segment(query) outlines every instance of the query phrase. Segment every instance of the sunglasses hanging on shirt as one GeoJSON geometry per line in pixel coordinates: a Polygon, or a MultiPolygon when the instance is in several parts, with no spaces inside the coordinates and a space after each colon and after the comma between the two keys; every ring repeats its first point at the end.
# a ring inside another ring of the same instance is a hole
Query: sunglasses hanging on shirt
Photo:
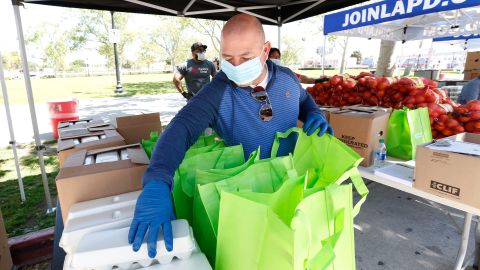
{"type": "Polygon", "coordinates": [[[252,88],[250,93],[251,95],[256,101],[261,103],[261,106],[259,112],[260,119],[265,122],[267,122],[271,120],[273,116],[273,113],[272,106],[269,99],[267,92],[262,86],[257,86],[254,88],[252,88]]]}

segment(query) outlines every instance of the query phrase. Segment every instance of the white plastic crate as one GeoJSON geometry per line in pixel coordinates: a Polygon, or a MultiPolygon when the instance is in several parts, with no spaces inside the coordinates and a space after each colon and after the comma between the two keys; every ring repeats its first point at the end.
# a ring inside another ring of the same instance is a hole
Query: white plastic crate
{"type": "Polygon", "coordinates": [[[115,266],[121,269],[129,269],[137,263],[144,267],[150,266],[153,263],[158,262],[161,264],[168,264],[172,261],[174,257],[184,260],[188,259],[191,255],[195,248],[195,245],[190,228],[186,220],[172,220],[173,238],[173,249],[170,253],[166,250],[163,238],[163,234],[159,233],[157,244],[157,254],[155,259],[148,258],[146,238],[143,242],[138,252],[132,252],[132,245],[128,243],[127,236],[128,238],[129,227],[114,230],[100,231],[87,234],[80,241],[75,251],[71,256],[71,262],[70,266],[76,269],[111,269],[115,266]]]}

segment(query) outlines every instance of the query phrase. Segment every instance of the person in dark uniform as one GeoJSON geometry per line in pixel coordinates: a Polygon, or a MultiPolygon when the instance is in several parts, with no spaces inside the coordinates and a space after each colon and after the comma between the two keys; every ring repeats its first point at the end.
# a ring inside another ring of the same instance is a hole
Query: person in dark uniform
{"type": "Polygon", "coordinates": [[[192,97],[197,94],[200,89],[206,84],[210,82],[211,78],[216,75],[217,71],[214,64],[210,61],[206,60],[205,54],[206,52],[207,46],[199,42],[197,42],[191,45],[192,59],[188,60],[183,64],[177,68],[177,70],[174,75],[173,82],[178,91],[188,100],[192,97]],[[184,77],[185,79],[188,91],[185,91],[181,81],[184,77]]]}

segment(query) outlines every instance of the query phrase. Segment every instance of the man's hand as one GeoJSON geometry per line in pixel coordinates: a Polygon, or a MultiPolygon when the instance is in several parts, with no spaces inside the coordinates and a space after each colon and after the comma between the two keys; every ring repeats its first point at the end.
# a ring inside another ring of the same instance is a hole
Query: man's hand
{"type": "Polygon", "coordinates": [[[322,136],[325,132],[327,132],[332,135],[333,135],[333,130],[329,125],[327,121],[324,116],[318,113],[312,113],[307,116],[307,118],[303,127],[303,131],[309,136],[313,134],[315,130],[319,129],[318,136],[322,136]]]}
{"type": "Polygon", "coordinates": [[[171,220],[175,219],[172,202],[170,189],[166,183],[162,181],[153,181],[146,184],[137,201],[133,220],[129,230],[128,240],[130,244],[133,244],[133,251],[138,251],[140,248],[148,228],[147,244],[149,257],[154,258],[156,255],[156,248],[159,231],[162,228],[166,249],[170,252],[173,248],[173,238],[171,220]]]}

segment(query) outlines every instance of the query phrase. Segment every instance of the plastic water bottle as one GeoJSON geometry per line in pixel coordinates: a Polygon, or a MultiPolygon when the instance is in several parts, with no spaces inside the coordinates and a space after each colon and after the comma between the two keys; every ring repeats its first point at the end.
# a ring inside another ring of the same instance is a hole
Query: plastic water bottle
{"type": "Polygon", "coordinates": [[[379,142],[378,146],[375,148],[374,153],[374,166],[377,167],[382,167],[385,163],[386,158],[386,154],[387,150],[384,141],[384,139],[380,139],[379,142]]]}

